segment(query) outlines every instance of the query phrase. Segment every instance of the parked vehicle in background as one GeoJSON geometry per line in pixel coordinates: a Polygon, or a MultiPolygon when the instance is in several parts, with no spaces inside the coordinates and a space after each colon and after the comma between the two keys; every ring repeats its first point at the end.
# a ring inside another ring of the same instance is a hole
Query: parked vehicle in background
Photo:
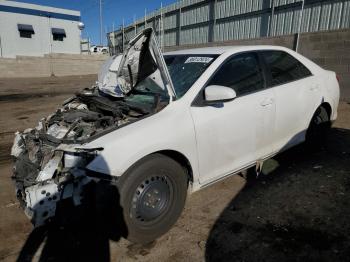
{"type": "Polygon", "coordinates": [[[109,53],[108,47],[104,46],[100,46],[94,45],[92,47],[91,45],[90,52],[93,54],[105,54],[109,53]]]}
{"type": "Polygon", "coordinates": [[[169,230],[181,214],[188,192],[193,192],[234,174],[255,166],[259,169],[265,160],[308,139],[316,141],[336,118],[339,98],[339,88],[335,73],[323,69],[304,57],[286,48],[273,46],[246,46],[218,47],[184,50],[162,54],[156,43],[152,29],[147,29],[130,41],[128,48],[122,56],[111,57],[102,68],[97,86],[85,90],[69,100],[55,113],[40,122],[38,127],[17,134],[12,152],[16,160],[14,176],[17,184],[17,195],[35,225],[40,226],[55,215],[57,203],[63,199],[71,199],[76,205],[80,205],[82,187],[94,178],[110,180],[118,189],[129,240],[141,243],[150,242],[169,230]]]}

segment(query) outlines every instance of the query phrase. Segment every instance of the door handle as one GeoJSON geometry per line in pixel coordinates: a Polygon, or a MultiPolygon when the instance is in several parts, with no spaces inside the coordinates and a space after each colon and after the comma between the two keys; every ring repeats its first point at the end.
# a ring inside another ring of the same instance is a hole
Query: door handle
{"type": "Polygon", "coordinates": [[[273,98],[268,98],[270,99],[265,99],[261,102],[261,106],[267,106],[273,104],[274,100],[273,98]]]}

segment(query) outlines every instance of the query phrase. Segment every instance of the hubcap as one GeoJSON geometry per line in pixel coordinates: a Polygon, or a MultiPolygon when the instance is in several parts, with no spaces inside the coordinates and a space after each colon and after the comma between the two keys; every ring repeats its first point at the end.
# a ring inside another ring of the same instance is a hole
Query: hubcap
{"type": "Polygon", "coordinates": [[[134,194],[132,201],[132,205],[131,214],[138,222],[143,223],[151,221],[162,215],[167,208],[169,203],[171,190],[171,185],[168,180],[165,176],[152,176],[143,181],[137,188],[134,194]]]}

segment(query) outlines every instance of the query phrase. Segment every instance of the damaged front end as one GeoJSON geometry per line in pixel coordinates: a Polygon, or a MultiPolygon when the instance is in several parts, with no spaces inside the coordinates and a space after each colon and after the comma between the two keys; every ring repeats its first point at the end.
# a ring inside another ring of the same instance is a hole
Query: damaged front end
{"type": "Polygon", "coordinates": [[[16,184],[16,194],[26,213],[35,226],[40,226],[48,219],[55,215],[56,203],[63,199],[72,198],[75,205],[80,205],[83,186],[92,180],[86,174],[85,166],[104,148],[96,148],[82,149],[81,146],[96,138],[153,113],[156,108],[143,107],[128,103],[123,99],[113,99],[103,96],[96,87],[77,94],[53,114],[39,122],[38,126],[32,129],[28,129],[21,133],[17,132],[11,154],[15,158],[14,173],[13,178],[16,184]]]}
{"type": "Polygon", "coordinates": [[[13,176],[16,186],[16,194],[26,214],[36,227],[44,224],[55,216],[57,205],[62,199],[71,199],[75,205],[80,205],[84,186],[92,180],[86,167],[104,148],[89,148],[89,142],[108,133],[158,112],[171,102],[174,97],[173,86],[160,51],[155,41],[152,29],[146,29],[132,40],[122,57],[114,57],[108,62],[99,78],[97,85],[91,88],[85,89],[63,103],[62,107],[53,114],[41,120],[37,127],[29,129],[16,133],[11,153],[14,158],[14,172],[13,176]]]}
{"type": "Polygon", "coordinates": [[[15,158],[14,174],[13,176],[16,186],[16,194],[21,206],[35,227],[43,225],[56,215],[57,202],[66,199],[71,199],[76,206],[81,204],[83,192],[83,187],[91,181],[83,167],[98,151],[94,152],[79,152],[79,154],[71,152],[66,152],[61,149],[55,148],[49,144],[43,143],[35,137],[33,137],[33,130],[27,133],[16,133],[16,141],[12,149],[12,153],[15,158]]]}

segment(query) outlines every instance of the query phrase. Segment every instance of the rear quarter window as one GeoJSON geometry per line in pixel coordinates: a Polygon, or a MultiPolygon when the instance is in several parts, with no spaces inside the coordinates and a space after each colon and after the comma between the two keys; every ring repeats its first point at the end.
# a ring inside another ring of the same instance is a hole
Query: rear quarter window
{"type": "Polygon", "coordinates": [[[308,68],[295,58],[289,54],[283,51],[265,51],[261,53],[271,73],[271,86],[281,85],[290,82],[298,80],[312,75],[308,68]]]}

